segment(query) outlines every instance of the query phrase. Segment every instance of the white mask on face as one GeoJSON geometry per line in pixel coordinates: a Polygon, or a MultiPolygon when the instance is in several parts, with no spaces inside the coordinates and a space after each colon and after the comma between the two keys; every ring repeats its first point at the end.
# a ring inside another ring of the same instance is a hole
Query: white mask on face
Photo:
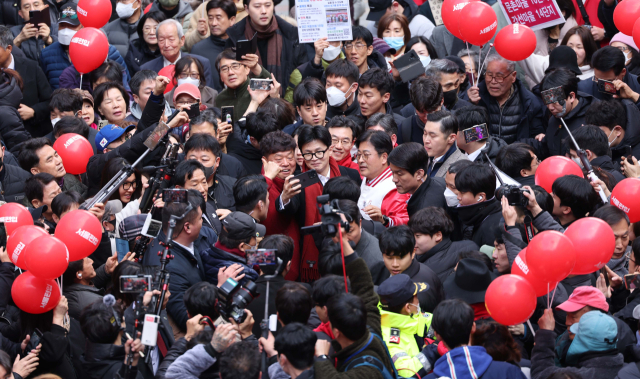
{"type": "Polygon", "coordinates": [[[135,2],[134,2],[130,4],[125,4],[118,2],[116,6],[116,11],[118,15],[119,18],[124,19],[130,18],[135,12],[138,8],[134,8],[133,5],[134,7],[135,2]]]}
{"type": "MultiPolygon", "coordinates": [[[[608,142],[609,148],[613,142],[614,142],[617,137],[612,141],[608,142]]],[[[608,136],[608,140],[613,133],[614,131],[613,129],[609,135],[608,136]]]]}
{"type": "Polygon", "coordinates": [[[56,124],[56,123],[60,121],[62,119],[59,117],[57,118],[51,119],[51,123],[54,128],[56,124]]]}
{"type": "MultiPolygon", "coordinates": [[[[412,306],[416,308],[417,312],[415,314],[418,315],[422,314],[420,304],[418,303],[417,305],[412,303],[410,303],[412,306]]],[[[412,312],[411,316],[415,315],[413,313],[412,312]]]]}
{"type": "Polygon", "coordinates": [[[631,51],[626,52],[628,53],[624,53],[625,57],[625,65],[627,65],[629,60],[632,58],[631,51]]]}
{"type": "Polygon", "coordinates": [[[421,62],[425,68],[428,66],[431,61],[431,60],[430,56],[424,56],[420,55],[419,57],[421,62]]]}
{"type": "Polygon", "coordinates": [[[456,207],[459,203],[457,196],[451,189],[447,188],[446,187],[444,194],[446,202],[449,207],[456,207]]]}
{"type": "Polygon", "coordinates": [[[580,159],[581,158],[575,157],[570,158],[581,167],[579,168],[584,168],[582,163],[580,159]]]}
{"type": "Polygon", "coordinates": [[[59,30],[58,33],[58,42],[63,45],[65,46],[69,46],[71,41],[73,37],[76,33],[77,31],[71,29],[65,28],[66,29],[59,30]]]}
{"type": "Polygon", "coordinates": [[[178,79],[177,83],[178,85],[179,86],[185,83],[189,83],[194,85],[198,88],[200,84],[200,80],[188,77],[183,79],[178,79]]]}
{"type": "MultiPolygon", "coordinates": [[[[337,107],[343,105],[347,99],[346,94],[346,92],[343,92],[334,86],[327,88],[326,93],[327,91],[327,99],[329,103],[330,106],[337,107]]],[[[349,90],[351,87],[350,85],[349,90]]]]}
{"type": "Polygon", "coordinates": [[[328,46],[328,47],[324,49],[323,55],[322,57],[326,62],[332,61],[338,57],[341,51],[341,47],[339,45],[338,47],[331,45],[328,46]]]}

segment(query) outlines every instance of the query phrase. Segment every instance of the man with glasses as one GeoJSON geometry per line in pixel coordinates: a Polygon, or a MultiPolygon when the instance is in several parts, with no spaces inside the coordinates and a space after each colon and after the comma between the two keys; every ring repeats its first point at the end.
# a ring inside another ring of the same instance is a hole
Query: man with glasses
{"type": "Polygon", "coordinates": [[[352,36],[353,40],[349,41],[345,41],[344,48],[347,59],[352,62],[358,67],[359,73],[361,75],[370,68],[377,67],[386,69],[387,67],[386,62],[383,55],[376,50],[373,49],[373,35],[368,29],[363,26],[352,26],[352,36]]]}
{"type": "Polygon", "coordinates": [[[539,99],[521,84],[516,77],[515,62],[509,61],[496,54],[490,54],[485,61],[487,66],[485,80],[477,85],[469,88],[463,99],[486,108],[489,114],[490,121],[488,128],[490,135],[499,137],[509,144],[522,139],[535,137],[542,138],[541,134],[544,133],[543,109],[539,99]]]}
{"type": "Polygon", "coordinates": [[[9,28],[14,36],[13,44],[21,49],[29,59],[38,60],[40,53],[45,47],[50,45],[57,40],[58,26],[58,11],[55,5],[47,0],[23,0],[19,2],[20,7],[18,14],[24,22],[24,25],[16,25],[9,28]],[[29,22],[30,20],[29,11],[40,11],[48,7],[51,27],[43,23],[36,25],[29,22]]]}
{"type": "Polygon", "coordinates": [[[333,150],[331,155],[337,161],[338,165],[356,170],[358,170],[358,164],[354,162],[351,154],[351,150],[354,144],[355,140],[357,126],[354,121],[344,116],[336,116],[329,121],[326,125],[327,130],[330,132],[332,145],[331,146],[333,150]]]}

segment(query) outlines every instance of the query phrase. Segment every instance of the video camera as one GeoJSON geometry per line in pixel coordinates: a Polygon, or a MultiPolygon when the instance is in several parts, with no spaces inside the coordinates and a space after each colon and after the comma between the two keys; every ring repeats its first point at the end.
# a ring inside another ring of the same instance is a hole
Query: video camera
{"type": "Polygon", "coordinates": [[[218,301],[216,309],[223,319],[227,320],[231,317],[238,325],[245,321],[246,317],[245,309],[251,302],[254,299],[258,296],[257,287],[255,283],[251,281],[247,281],[244,286],[233,279],[229,278],[218,289],[218,301]]]}
{"type": "Polygon", "coordinates": [[[521,188],[515,185],[503,184],[498,175],[499,180],[500,180],[502,185],[496,189],[495,193],[496,199],[500,201],[503,196],[507,198],[509,205],[514,206],[527,207],[529,199],[522,193],[530,191],[521,188]]]}
{"type": "Polygon", "coordinates": [[[312,234],[319,231],[325,236],[331,238],[335,236],[338,231],[335,225],[339,224],[344,228],[346,232],[350,232],[350,226],[349,222],[343,221],[339,214],[343,214],[348,221],[352,221],[349,216],[344,213],[339,207],[337,198],[330,202],[330,195],[325,195],[317,196],[317,202],[319,205],[319,212],[321,216],[321,225],[310,226],[301,228],[302,235],[312,234]]]}

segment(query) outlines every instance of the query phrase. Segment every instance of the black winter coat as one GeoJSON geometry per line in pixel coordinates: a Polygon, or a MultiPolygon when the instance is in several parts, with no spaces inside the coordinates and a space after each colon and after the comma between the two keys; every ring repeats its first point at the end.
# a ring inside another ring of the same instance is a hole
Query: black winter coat
{"type": "Polygon", "coordinates": [[[472,241],[466,240],[462,241],[452,242],[449,237],[444,237],[443,240],[426,253],[415,256],[419,262],[424,264],[434,271],[442,283],[452,273],[458,261],[459,252],[470,251],[475,251],[479,249],[478,245],[472,241]]]}
{"type": "Polygon", "coordinates": [[[446,206],[446,201],[444,197],[444,193],[446,186],[444,179],[426,176],[424,181],[411,197],[407,204],[407,211],[410,218],[421,209],[431,206],[445,208],[446,206]]]}
{"type": "MultiPolygon", "coordinates": [[[[110,379],[119,377],[118,374],[124,364],[125,354],[124,346],[120,345],[106,344],[98,344],[87,341],[85,354],[82,360],[85,371],[89,374],[91,379],[110,379]]],[[[135,379],[145,379],[145,376],[138,370],[135,379]]],[[[140,358],[138,366],[144,365],[144,359],[140,358]]],[[[154,377],[151,374],[150,378],[154,377]]]]}
{"type": "MultiPolygon", "coordinates": [[[[44,332],[41,340],[42,348],[39,357],[39,364],[37,368],[31,375],[34,377],[44,373],[52,373],[66,379],[81,378],[74,367],[72,356],[74,348],[70,339],[73,333],[81,332],[80,330],[74,330],[74,324],[72,321],[71,333],[68,333],[66,329],[58,325],[53,324],[50,331],[44,332]]],[[[76,321],[75,325],[79,328],[79,324],[76,321]]]]}
{"type": "Polygon", "coordinates": [[[14,55],[16,71],[20,74],[23,80],[23,95],[21,103],[31,107],[35,113],[34,117],[23,122],[25,127],[32,137],[40,137],[44,136],[51,131],[50,122],[49,101],[53,93],[46,76],[37,62],[20,56],[14,55]]]}
{"type": "Polygon", "coordinates": [[[239,138],[232,134],[227,140],[226,144],[228,155],[241,162],[248,174],[255,175],[260,175],[262,168],[262,154],[260,150],[255,148],[254,146],[243,141],[239,138]]]}
{"type": "Polygon", "coordinates": [[[490,160],[495,164],[495,160],[501,148],[508,145],[505,141],[498,137],[490,136],[487,140],[485,146],[481,150],[481,152],[475,160],[474,162],[482,163],[486,163],[485,153],[488,155],[490,160]]]}
{"type": "Polygon", "coordinates": [[[20,9],[21,0],[0,0],[0,24],[4,25],[9,28],[16,25],[23,25],[23,19],[19,16],[18,12],[20,9]]]}
{"type": "Polygon", "coordinates": [[[132,77],[136,72],[140,71],[142,65],[160,56],[160,50],[159,48],[154,52],[151,51],[146,43],[143,38],[138,38],[129,43],[128,49],[125,58],[125,62],[127,66],[132,77]]]}
{"type": "Polygon", "coordinates": [[[0,172],[1,192],[4,201],[11,202],[20,203],[26,206],[28,202],[24,190],[25,181],[33,175],[19,167],[8,164],[4,164],[0,172]]]}
{"type": "Polygon", "coordinates": [[[219,92],[221,92],[224,88],[223,84],[221,83],[219,74],[215,65],[218,55],[224,50],[227,40],[212,35],[197,43],[192,47],[191,52],[193,54],[199,55],[209,59],[211,66],[211,70],[213,82],[213,88],[219,92]]]}
{"type": "Polygon", "coordinates": [[[0,84],[0,137],[9,151],[15,154],[20,150],[21,144],[32,137],[25,129],[22,121],[17,110],[23,98],[22,93],[15,79],[8,81],[5,76],[4,83],[0,84]]]}

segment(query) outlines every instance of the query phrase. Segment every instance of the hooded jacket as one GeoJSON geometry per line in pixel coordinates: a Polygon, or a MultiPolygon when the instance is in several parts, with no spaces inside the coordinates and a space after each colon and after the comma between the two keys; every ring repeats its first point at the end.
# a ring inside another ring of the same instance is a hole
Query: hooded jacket
{"type": "Polygon", "coordinates": [[[500,222],[502,218],[502,212],[501,203],[494,197],[486,201],[467,206],[460,206],[456,208],[461,221],[466,227],[463,232],[465,239],[470,239],[479,246],[486,245],[492,246],[495,240],[494,229],[500,222]]]}
{"type": "Polygon", "coordinates": [[[430,250],[423,254],[416,255],[416,259],[421,263],[426,265],[433,270],[442,282],[452,273],[458,261],[459,253],[465,251],[474,251],[479,249],[478,245],[475,242],[467,240],[453,242],[449,237],[443,237],[442,241],[436,245],[430,250]]]}
{"type": "Polygon", "coordinates": [[[247,140],[240,140],[235,134],[231,134],[227,140],[226,144],[228,155],[236,159],[242,163],[242,165],[246,170],[248,174],[255,175],[260,175],[262,170],[262,155],[261,151],[250,144],[245,141],[247,140]]]}
{"type": "Polygon", "coordinates": [[[481,346],[461,346],[451,350],[436,361],[434,369],[432,373],[425,378],[430,379],[434,379],[442,377],[447,377],[461,379],[524,379],[526,378],[519,367],[506,362],[494,361],[492,357],[487,353],[485,348],[481,346]]]}
{"type": "Polygon", "coordinates": [[[8,76],[4,76],[1,80],[5,81],[0,86],[0,136],[6,147],[9,151],[15,154],[19,152],[22,143],[30,139],[30,135],[25,129],[21,118],[17,110],[21,102],[23,95],[17,82],[13,77],[9,82],[8,76]]]}
{"type": "MultiPolygon", "coordinates": [[[[132,24],[127,23],[125,19],[117,18],[106,25],[102,28],[107,36],[109,44],[117,49],[121,56],[126,57],[130,43],[139,38],[137,30],[139,19],[132,24]]],[[[141,19],[143,14],[139,15],[141,19]]]]}

